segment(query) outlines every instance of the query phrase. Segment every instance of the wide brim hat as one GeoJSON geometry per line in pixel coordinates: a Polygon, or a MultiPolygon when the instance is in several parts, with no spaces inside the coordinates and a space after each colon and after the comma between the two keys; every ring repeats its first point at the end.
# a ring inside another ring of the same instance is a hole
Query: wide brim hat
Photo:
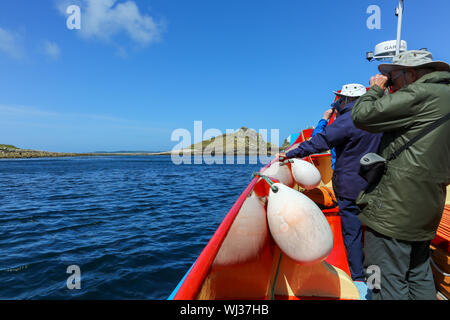
{"type": "Polygon", "coordinates": [[[340,91],[333,91],[333,93],[339,97],[359,97],[366,93],[366,87],[361,84],[353,83],[349,84],[345,84],[340,91]]]}
{"type": "Polygon", "coordinates": [[[424,50],[411,50],[400,53],[398,56],[393,57],[393,64],[381,64],[377,67],[382,74],[387,74],[390,72],[397,70],[402,70],[412,68],[429,68],[433,69],[437,71],[450,71],[450,66],[448,63],[441,61],[433,61],[431,52],[424,50]]]}

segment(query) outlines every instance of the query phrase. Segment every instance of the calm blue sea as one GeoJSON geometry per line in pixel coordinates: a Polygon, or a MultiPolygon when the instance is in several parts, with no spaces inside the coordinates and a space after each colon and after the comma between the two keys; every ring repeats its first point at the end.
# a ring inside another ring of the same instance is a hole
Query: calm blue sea
{"type": "Polygon", "coordinates": [[[169,156],[105,156],[96,157],[0,160],[0,299],[166,299],[205,246],[228,211],[251,179],[252,172],[261,168],[262,164],[220,165],[174,165],[169,156]],[[81,289],[68,290],[67,285],[67,268],[72,265],[79,266],[81,273],[81,289]]]}

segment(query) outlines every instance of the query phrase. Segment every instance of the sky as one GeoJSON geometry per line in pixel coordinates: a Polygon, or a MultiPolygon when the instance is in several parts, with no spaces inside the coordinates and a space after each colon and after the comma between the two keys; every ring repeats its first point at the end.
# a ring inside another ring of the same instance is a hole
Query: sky
{"type": "MultiPolygon", "coordinates": [[[[22,148],[64,152],[83,152],[129,150],[159,151],[172,149],[179,141],[170,141],[173,131],[180,128],[190,131],[194,143],[194,121],[202,121],[202,131],[214,128],[223,132],[244,126],[255,129],[279,129],[279,145],[286,136],[317,123],[334,98],[332,91],[340,89],[345,83],[359,83],[367,85],[371,76],[376,74],[378,62],[368,62],[364,55],[380,42],[395,39],[397,20],[394,13],[398,0],[299,1],[295,0],[80,0],[2,0],[0,4],[0,144],[12,144],[22,148]],[[369,29],[367,7],[377,5],[381,10],[380,29],[369,29]],[[66,21],[75,22],[66,11],[71,4],[80,7],[81,29],[69,29],[66,21]]],[[[436,60],[450,61],[449,21],[450,0],[425,1],[406,0],[402,38],[408,42],[408,49],[429,48],[436,60]]]]}

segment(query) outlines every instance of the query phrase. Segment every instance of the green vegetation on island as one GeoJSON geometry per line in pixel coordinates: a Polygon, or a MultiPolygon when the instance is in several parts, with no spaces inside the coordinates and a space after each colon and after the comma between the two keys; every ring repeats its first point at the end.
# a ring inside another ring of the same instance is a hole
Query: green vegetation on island
{"type": "Polygon", "coordinates": [[[223,134],[200,142],[192,145],[185,149],[178,151],[184,153],[189,152],[195,154],[205,154],[213,156],[217,154],[230,155],[249,155],[266,154],[270,155],[278,152],[278,146],[265,141],[262,135],[254,130],[246,127],[241,127],[240,129],[232,133],[223,134]]]}

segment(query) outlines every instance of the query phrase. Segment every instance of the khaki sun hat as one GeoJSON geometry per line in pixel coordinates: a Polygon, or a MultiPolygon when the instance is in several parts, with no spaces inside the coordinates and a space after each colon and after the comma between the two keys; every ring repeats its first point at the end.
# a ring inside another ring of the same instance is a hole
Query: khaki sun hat
{"type": "Polygon", "coordinates": [[[410,50],[393,57],[393,64],[381,64],[377,67],[382,74],[386,74],[390,72],[395,70],[399,70],[411,68],[432,68],[438,71],[450,71],[450,66],[448,63],[440,61],[433,61],[431,52],[424,50],[410,50]]]}

